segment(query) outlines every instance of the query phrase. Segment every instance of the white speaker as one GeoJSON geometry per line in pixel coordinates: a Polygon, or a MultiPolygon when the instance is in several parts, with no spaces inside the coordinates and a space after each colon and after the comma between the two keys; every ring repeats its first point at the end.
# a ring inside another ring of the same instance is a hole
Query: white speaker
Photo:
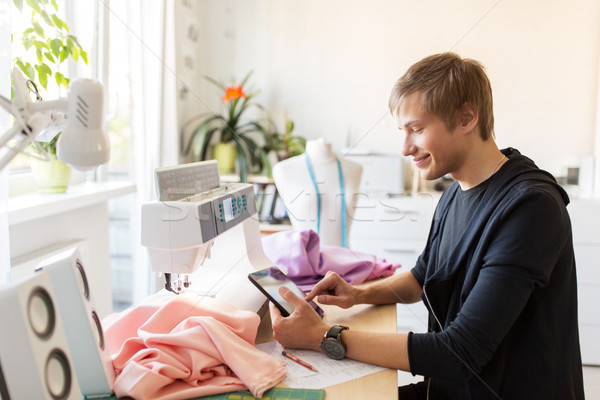
{"type": "Polygon", "coordinates": [[[70,351],[55,297],[50,277],[43,272],[0,287],[0,317],[2,324],[0,331],[0,395],[3,400],[37,399],[60,400],[81,400],[82,396],[75,375],[70,351]]]}
{"type": "Polygon", "coordinates": [[[74,367],[82,394],[87,397],[102,397],[111,394],[114,381],[114,371],[110,354],[106,345],[100,318],[95,309],[92,294],[90,290],[86,273],[79,250],[73,247],[49,258],[38,265],[35,271],[44,271],[50,276],[54,288],[59,311],[61,315],[72,356],[74,367]]]}

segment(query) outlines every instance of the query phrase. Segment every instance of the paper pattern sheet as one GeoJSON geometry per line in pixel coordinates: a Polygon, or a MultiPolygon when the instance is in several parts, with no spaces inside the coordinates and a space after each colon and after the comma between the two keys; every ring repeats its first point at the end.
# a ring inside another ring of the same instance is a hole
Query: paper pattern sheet
{"type": "Polygon", "coordinates": [[[256,345],[256,348],[269,354],[279,360],[286,361],[287,376],[282,382],[292,388],[321,389],[355,379],[384,370],[385,368],[348,359],[338,361],[330,359],[322,353],[309,350],[285,350],[289,353],[294,355],[310,364],[316,368],[319,372],[314,372],[286,358],[282,355],[283,347],[276,341],[256,345]]]}

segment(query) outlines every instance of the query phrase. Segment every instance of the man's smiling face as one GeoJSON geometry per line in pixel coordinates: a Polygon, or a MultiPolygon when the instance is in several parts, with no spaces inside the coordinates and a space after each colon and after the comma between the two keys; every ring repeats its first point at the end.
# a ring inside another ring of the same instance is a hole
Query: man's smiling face
{"type": "Polygon", "coordinates": [[[458,134],[454,131],[449,131],[444,122],[439,118],[427,112],[422,105],[420,92],[415,92],[404,96],[397,109],[396,118],[399,129],[405,134],[402,150],[403,155],[412,158],[414,164],[420,171],[422,177],[427,180],[437,179],[449,173],[454,173],[459,170],[464,160],[463,135],[458,134]]]}

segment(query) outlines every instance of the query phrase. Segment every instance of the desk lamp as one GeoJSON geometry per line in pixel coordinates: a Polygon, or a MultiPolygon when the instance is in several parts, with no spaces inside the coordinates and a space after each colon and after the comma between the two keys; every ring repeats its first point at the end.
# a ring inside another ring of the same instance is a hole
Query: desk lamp
{"type": "Polygon", "coordinates": [[[67,99],[33,102],[30,97],[28,83],[16,66],[13,70],[14,97],[12,101],[0,95],[0,105],[15,118],[15,124],[0,137],[0,171],[18,154],[23,151],[29,143],[33,143],[48,160],[48,155],[35,140],[44,129],[53,126],[63,131],[57,142],[57,157],[77,169],[82,170],[90,170],[109,161],[110,149],[108,138],[102,127],[103,95],[103,88],[99,82],[88,79],[79,79],[72,82],[67,99]],[[15,140],[14,145],[8,145],[11,139],[15,140]]]}

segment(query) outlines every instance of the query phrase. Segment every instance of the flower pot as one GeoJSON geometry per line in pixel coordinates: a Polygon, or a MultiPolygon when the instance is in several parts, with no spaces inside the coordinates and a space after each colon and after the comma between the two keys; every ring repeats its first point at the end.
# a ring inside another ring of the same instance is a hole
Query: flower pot
{"type": "Polygon", "coordinates": [[[231,143],[219,143],[213,147],[213,158],[218,161],[219,171],[222,174],[229,174],[235,172],[235,163],[237,156],[237,150],[235,144],[231,143]]]}
{"type": "Polygon", "coordinates": [[[48,194],[49,193],[64,193],[67,189],[71,174],[71,167],[64,162],[55,158],[47,161],[31,158],[31,166],[34,179],[40,193],[48,194]]]}

